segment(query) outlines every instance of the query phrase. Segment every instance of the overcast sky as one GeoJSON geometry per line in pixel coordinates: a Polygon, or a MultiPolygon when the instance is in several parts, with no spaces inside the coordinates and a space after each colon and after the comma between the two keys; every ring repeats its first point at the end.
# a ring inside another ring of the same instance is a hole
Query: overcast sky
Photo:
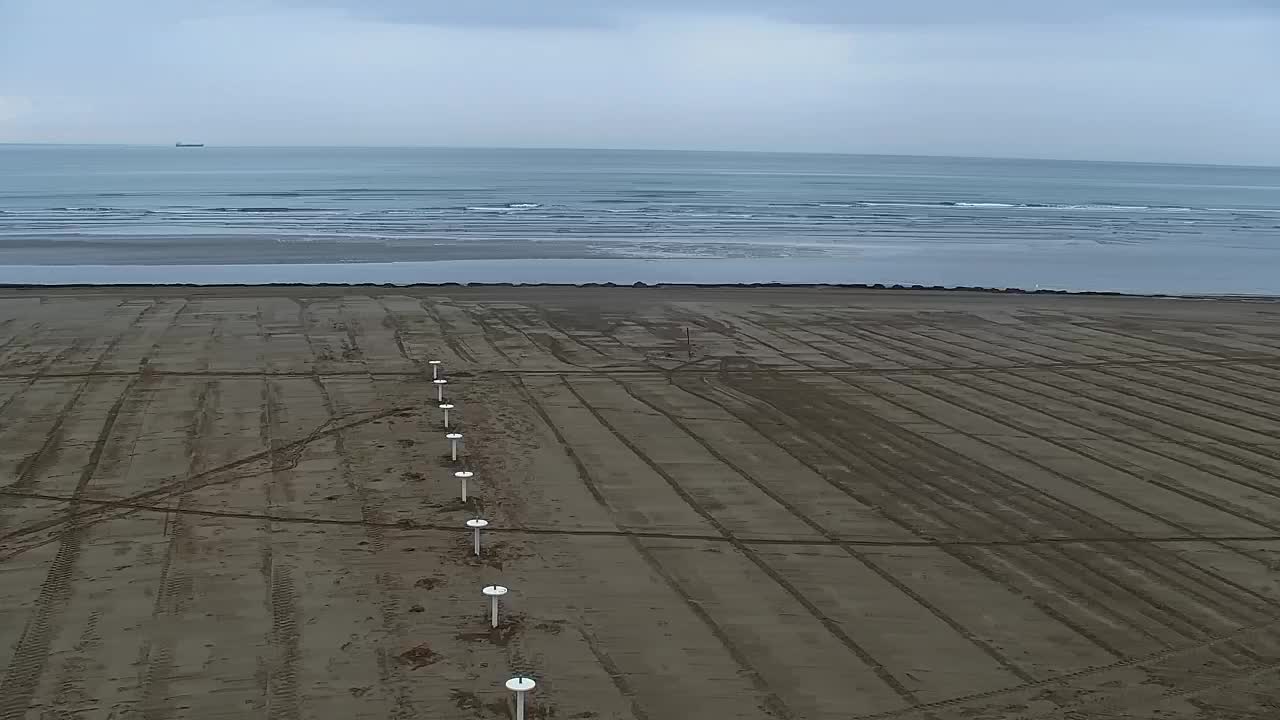
{"type": "Polygon", "coordinates": [[[0,0],[0,142],[170,143],[180,139],[218,144],[459,145],[787,150],[1280,164],[1280,0],[475,0],[0,0]]]}

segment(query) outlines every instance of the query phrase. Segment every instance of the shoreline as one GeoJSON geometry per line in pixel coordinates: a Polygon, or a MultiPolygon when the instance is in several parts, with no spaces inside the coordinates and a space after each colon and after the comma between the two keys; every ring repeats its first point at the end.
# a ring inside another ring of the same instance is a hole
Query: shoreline
{"type": "Polygon", "coordinates": [[[146,290],[219,291],[318,289],[351,290],[384,289],[406,290],[429,289],[466,290],[515,289],[588,290],[609,289],[670,290],[821,290],[886,293],[931,294],[935,293],[1004,296],[1048,296],[1278,302],[1280,294],[1212,293],[1143,293],[1097,290],[1036,289],[958,285],[950,286],[936,285],[868,283],[745,283],[615,283],[611,282],[561,283],[543,282],[533,283],[511,282],[371,283],[280,283],[60,283],[56,284],[0,283],[0,296],[6,291],[104,290],[109,291],[146,290]]]}

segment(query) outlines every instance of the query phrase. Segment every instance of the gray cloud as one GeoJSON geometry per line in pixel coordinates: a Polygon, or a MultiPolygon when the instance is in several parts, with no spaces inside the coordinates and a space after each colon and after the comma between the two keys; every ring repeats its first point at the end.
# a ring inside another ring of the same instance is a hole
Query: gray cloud
{"type": "Polygon", "coordinates": [[[878,3],[829,0],[730,0],[410,2],[406,0],[229,0],[213,4],[164,0],[0,0],[0,141],[167,143],[192,138],[216,144],[373,144],[703,148],[1098,158],[1280,164],[1280,149],[1271,138],[1280,121],[1280,98],[1268,89],[1280,72],[1280,1],[1087,0],[1071,3],[917,0],[878,3]]]}

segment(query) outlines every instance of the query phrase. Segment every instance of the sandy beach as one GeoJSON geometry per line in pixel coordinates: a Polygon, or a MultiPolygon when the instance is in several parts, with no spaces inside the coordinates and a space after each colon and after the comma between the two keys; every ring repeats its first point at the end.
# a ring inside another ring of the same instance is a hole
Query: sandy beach
{"type": "Polygon", "coordinates": [[[474,720],[515,716],[504,681],[521,671],[537,679],[528,717],[543,720],[953,720],[1270,718],[1280,706],[1280,304],[1267,300],[1166,299],[839,289],[205,287],[0,289],[0,719],[420,718],[474,720]],[[442,359],[462,458],[451,461],[427,359],[442,359]],[[507,585],[499,629],[490,630],[483,585],[507,585]],[[491,521],[478,559],[463,522],[478,515],[491,521]],[[451,473],[475,471],[466,504],[451,473]]]}

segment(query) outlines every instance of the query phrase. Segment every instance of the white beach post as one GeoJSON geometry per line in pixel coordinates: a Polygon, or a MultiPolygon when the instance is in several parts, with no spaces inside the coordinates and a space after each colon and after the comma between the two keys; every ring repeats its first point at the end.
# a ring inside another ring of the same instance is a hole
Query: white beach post
{"type": "Polygon", "coordinates": [[[516,720],[524,720],[524,708],[525,704],[524,695],[536,687],[536,682],[530,678],[521,675],[512,678],[504,684],[507,688],[516,694],[516,720]]]}
{"type": "Polygon", "coordinates": [[[500,585],[491,585],[483,588],[482,593],[490,598],[491,602],[491,628],[498,628],[499,606],[499,598],[508,593],[508,588],[500,585]]]}
{"type": "Polygon", "coordinates": [[[439,378],[439,368],[442,362],[442,361],[433,359],[428,361],[428,364],[432,366],[432,376],[434,380],[439,378]]]}
{"type": "Polygon", "coordinates": [[[454,473],[455,477],[460,479],[461,483],[461,500],[465,503],[467,500],[468,479],[473,477],[474,473],[470,471],[458,471],[454,473]]]}
{"type": "Polygon", "coordinates": [[[489,524],[487,520],[476,518],[465,522],[467,527],[473,529],[473,536],[474,554],[477,556],[481,555],[481,529],[487,527],[489,524]]]}
{"type": "Polygon", "coordinates": [[[450,403],[442,403],[439,404],[439,408],[443,411],[443,427],[448,430],[450,426],[449,411],[455,407],[455,405],[450,403]]]}
{"type": "Polygon", "coordinates": [[[446,434],[446,438],[450,440],[451,444],[451,453],[452,461],[456,462],[458,458],[458,443],[464,436],[460,433],[452,432],[446,434]]]}
{"type": "Polygon", "coordinates": [[[433,379],[433,383],[437,386],[437,398],[438,402],[444,402],[444,387],[448,381],[442,378],[433,379]]]}

